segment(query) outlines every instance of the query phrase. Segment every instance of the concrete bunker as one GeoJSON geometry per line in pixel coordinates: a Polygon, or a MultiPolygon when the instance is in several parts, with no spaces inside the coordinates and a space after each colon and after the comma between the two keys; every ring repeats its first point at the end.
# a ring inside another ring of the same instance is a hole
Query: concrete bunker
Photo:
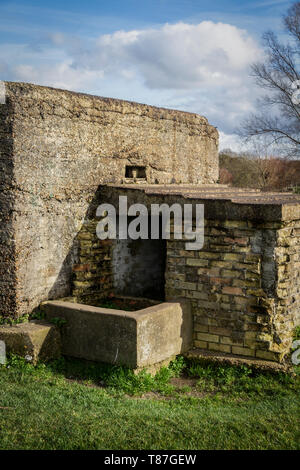
{"type": "MultiPolygon", "coordinates": [[[[50,309],[66,310],[75,323],[94,326],[86,310],[106,328],[91,303],[96,298],[105,298],[122,292],[136,296],[158,297],[160,315],[167,309],[169,326],[160,327],[148,337],[153,348],[160,331],[167,333],[175,326],[177,338],[171,340],[178,345],[182,334],[180,307],[184,301],[188,304],[194,322],[182,321],[193,337],[193,347],[199,350],[280,362],[290,351],[293,329],[300,321],[300,197],[292,194],[262,193],[255,191],[234,189],[216,184],[218,177],[218,131],[199,115],[28,84],[5,82],[5,103],[0,105],[0,316],[15,319],[31,313],[44,302],[54,302],[50,309]],[[96,235],[96,209],[99,203],[108,202],[117,207],[118,195],[128,195],[129,204],[174,203],[203,203],[205,207],[205,247],[197,252],[186,251],[184,241],[169,239],[165,247],[152,244],[151,240],[135,244],[98,239],[96,235]],[[70,307],[54,305],[67,296],[73,298],[70,307]],[[179,323],[172,319],[172,311],[178,313],[179,323]]],[[[141,314],[134,312],[134,320],[128,313],[126,322],[137,322],[141,314]]],[[[97,342],[90,336],[89,346],[96,348],[97,342]]],[[[113,318],[123,318],[124,314],[117,313],[113,318]]],[[[152,310],[149,315],[154,322],[155,316],[152,310]]]]}

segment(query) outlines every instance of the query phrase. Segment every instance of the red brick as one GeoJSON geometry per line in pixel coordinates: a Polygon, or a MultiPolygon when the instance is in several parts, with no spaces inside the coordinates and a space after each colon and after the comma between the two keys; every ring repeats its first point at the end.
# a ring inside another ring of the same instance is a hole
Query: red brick
{"type": "Polygon", "coordinates": [[[90,265],[88,264],[76,264],[78,265],[74,265],[72,269],[73,269],[74,272],[85,272],[90,270],[90,265]]]}

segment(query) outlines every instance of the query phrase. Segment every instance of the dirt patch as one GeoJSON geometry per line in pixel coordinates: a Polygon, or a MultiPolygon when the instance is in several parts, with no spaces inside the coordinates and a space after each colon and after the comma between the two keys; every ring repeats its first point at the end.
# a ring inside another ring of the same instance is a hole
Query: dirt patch
{"type": "Polygon", "coordinates": [[[166,401],[172,400],[181,396],[199,398],[203,398],[207,396],[211,396],[215,394],[215,393],[204,391],[199,390],[197,387],[197,383],[199,379],[182,376],[177,378],[170,378],[169,384],[174,386],[174,393],[170,395],[163,395],[159,392],[153,392],[153,391],[145,393],[142,395],[133,397],[128,395],[128,398],[143,399],[161,400],[166,401]]]}
{"type": "MultiPolygon", "coordinates": [[[[189,397],[202,398],[214,395],[214,393],[199,390],[197,387],[197,383],[199,379],[186,377],[182,376],[177,378],[171,378],[169,382],[174,388],[174,392],[171,392],[170,395],[164,395],[160,392],[156,391],[152,391],[146,392],[141,395],[132,395],[126,394],[123,396],[129,399],[142,400],[151,400],[168,401],[173,400],[181,396],[189,397]]],[[[70,377],[66,377],[66,381],[70,383],[77,383],[85,386],[90,388],[103,389],[108,388],[104,381],[101,381],[97,383],[87,383],[86,381],[69,376],[70,377]]]]}
{"type": "Polygon", "coordinates": [[[186,377],[179,377],[177,378],[172,378],[170,379],[170,383],[178,389],[186,387],[191,387],[191,388],[195,387],[198,380],[199,379],[194,379],[186,377]]]}
{"type": "Polygon", "coordinates": [[[130,399],[143,400],[153,400],[166,401],[172,399],[172,397],[163,395],[158,392],[149,391],[151,392],[147,392],[142,395],[138,396],[126,395],[126,398],[130,399]]]}

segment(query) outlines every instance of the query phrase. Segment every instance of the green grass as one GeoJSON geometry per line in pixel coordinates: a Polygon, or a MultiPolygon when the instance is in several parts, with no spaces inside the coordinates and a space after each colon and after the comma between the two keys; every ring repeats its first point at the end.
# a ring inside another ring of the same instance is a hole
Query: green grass
{"type": "Polygon", "coordinates": [[[76,360],[63,359],[47,364],[40,364],[35,367],[16,357],[12,357],[6,366],[0,366],[0,449],[206,449],[299,449],[299,378],[277,373],[258,373],[246,367],[207,366],[194,362],[186,362],[181,356],[167,368],[163,368],[154,378],[145,372],[135,375],[128,369],[76,360]]]}

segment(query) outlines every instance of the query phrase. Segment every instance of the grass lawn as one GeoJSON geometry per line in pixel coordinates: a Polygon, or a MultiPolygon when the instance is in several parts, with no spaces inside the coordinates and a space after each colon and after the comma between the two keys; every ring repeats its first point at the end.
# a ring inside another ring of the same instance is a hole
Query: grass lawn
{"type": "Polygon", "coordinates": [[[168,368],[164,368],[153,378],[144,372],[136,376],[125,368],[101,365],[77,360],[63,359],[47,364],[40,364],[35,367],[13,356],[5,366],[0,366],[0,449],[172,449],[299,449],[299,376],[292,377],[284,374],[258,373],[246,367],[209,366],[187,361],[180,357],[168,368]]]}

